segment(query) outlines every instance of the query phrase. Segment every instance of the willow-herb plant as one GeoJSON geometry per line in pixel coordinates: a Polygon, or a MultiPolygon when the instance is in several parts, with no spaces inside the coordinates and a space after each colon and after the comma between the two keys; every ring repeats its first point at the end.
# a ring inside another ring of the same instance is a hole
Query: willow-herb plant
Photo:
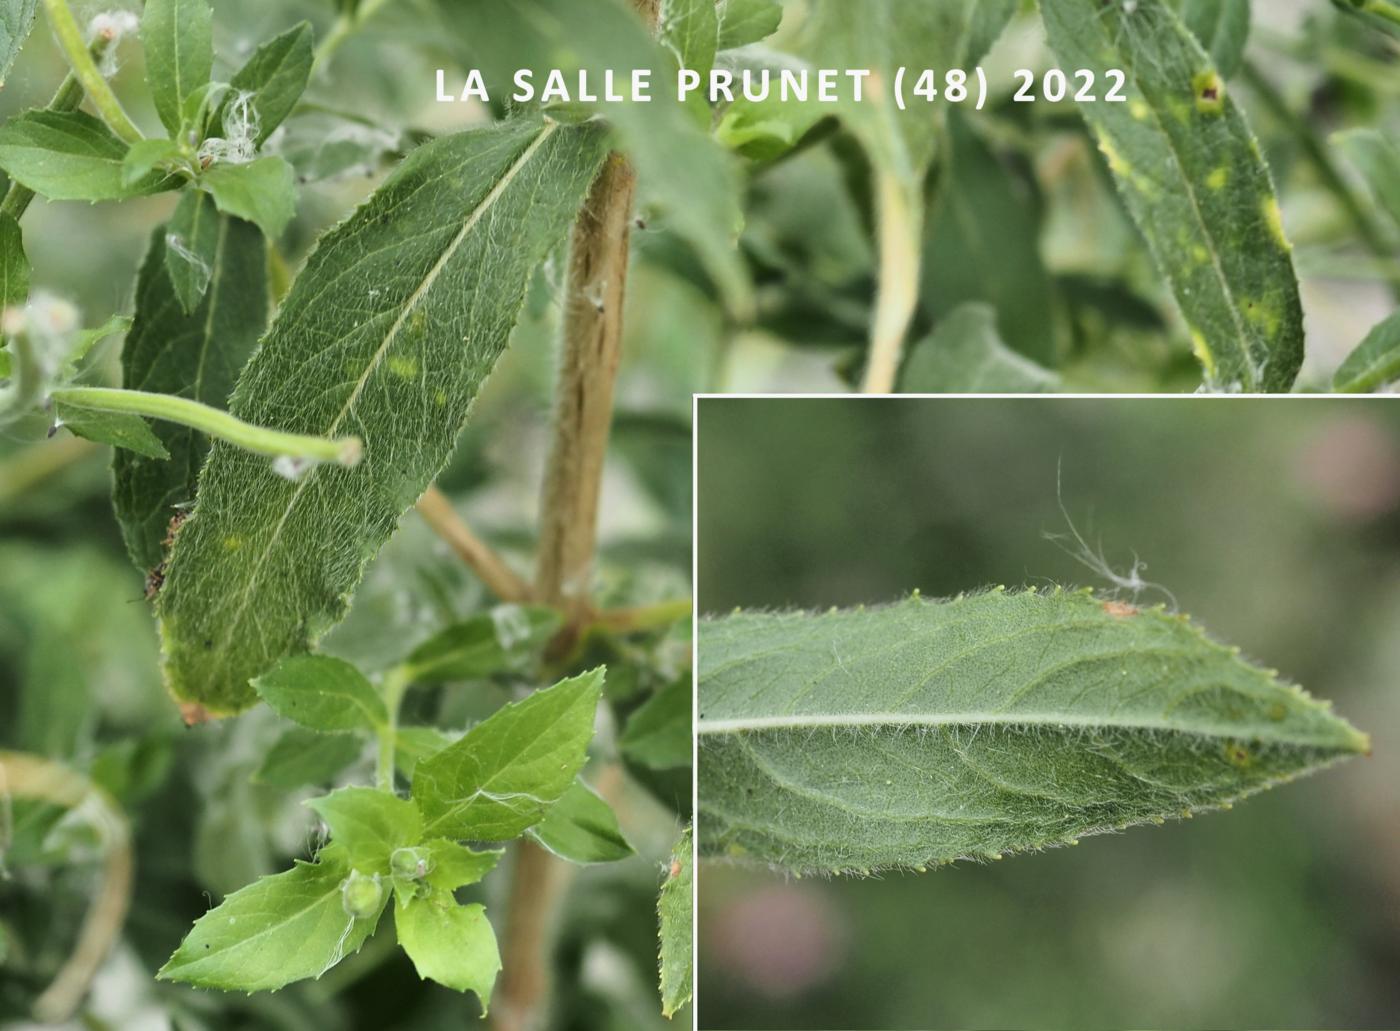
{"type": "Polygon", "coordinates": [[[1210,639],[1184,615],[1080,591],[999,588],[946,601],[928,601],[916,594],[895,605],[818,613],[742,613],[702,621],[699,642],[699,843],[702,854],[759,861],[798,873],[867,875],[890,868],[918,870],[1077,843],[1081,837],[1226,807],[1243,797],[1369,750],[1369,739],[1301,690],[1210,639]]]}
{"type": "MultiPolygon", "coordinates": [[[[98,15],[85,32],[64,0],[42,0],[42,14],[71,71],[48,107],[21,113],[0,126],[0,163],[10,182],[0,209],[0,275],[7,345],[0,355],[0,428],[44,424],[112,447],[115,514],[158,617],[165,684],[191,726],[264,704],[294,725],[261,766],[265,784],[345,784],[308,802],[325,835],[308,859],[232,892],[194,924],[157,976],[198,987],[258,993],[319,976],[360,950],[392,905],[396,939],[423,978],[478,997],[500,1028],[536,1027],[547,1003],[550,916],[561,900],[558,862],[607,863],[635,855],[608,802],[582,778],[603,697],[617,727],[615,758],[677,814],[678,841],[664,863],[658,899],[660,1010],[670,1017],[690,998],[690,740],[689,670],[661,672],[643,656],[674,628],[688,629],[689,600],[604,609],[591,600],[600,479],[612,412],[636,174],[665,190],[679,162],[710,168],[716,193],[727,187],[723,154],[686,115],[674,137],[649,142],[649,125],[621,114],[614,124],[531,108],[501,112],[488,125],[431,139],[413,134],[375,158],[398,163],[368,199],[322,237],[293,278],[279,244],[297,209],[298,173],[276,144],[279,127],[318,110],[301,96],[335,51],[388,6],[380,0],[337,3],[337,21],[318,46],[306,22],[261,43],[224,82],[215,79],[214,12],[207,0],[147,0],[141,15],[98,15]],[[480,387],[504,351],[540,265],[554,254],[567,254],[559,398],[546,476],[537,578],[528,583],[465,526],[432,482],[449,460],[480,387]],[[386,668],[363,668],[315,650],[319,639],[344,618],[367,565],[413,505],[504,603],[404,649],[386,668]],[[20,223],[32,199],[112,201],[177,192],[168,222],[154,229],[136,280],[134,311],[86,331],[72,305],[34,290],[20,223]],[[416,687],[499,677],[539,687],[460,734],[399,722],[406,693],[416,687]],[[138,32],[159,133],[150,136],[128,115],[106,76],[124,36],[138,32]],[[492,873],[507,843],[516,842],[502,951],[482,905],[461,903],[456,892],[492,873]],[[92,348],[124,331],[120,386],[101,383],[92,348]],[[343,772],[371,741],[377,758],[373,783],[343,783],[343,772]],[[601,658],[619,664],[624,682],[605,687],[601,658]]],[[[120,921],[130,868],[107,884],[116,895],[38,1010],[48,1020],[72,1013],[120,921]]],[[[724,224],[678,214],[708,266],[740,305],[748,289],[724,224]]],[[[5,795],[76,807],[91,791],[53,787],[53,765],[5,752],[5,795]]],[[[620,47],[659,61],[654,3],[606,9],[620,47]]],[[[0,2],[1,79],[37,17],[34,0],[0,2]]],[[[523,8],[485,0],[460,6],[473,25],[525,40],[523,8]]]]}

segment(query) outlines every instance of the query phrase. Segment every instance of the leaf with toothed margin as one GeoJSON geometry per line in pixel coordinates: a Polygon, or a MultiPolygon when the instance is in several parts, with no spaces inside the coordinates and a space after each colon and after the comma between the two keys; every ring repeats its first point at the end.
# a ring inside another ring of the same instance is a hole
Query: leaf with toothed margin
{"type": "Polygon", "coordinates": [[[660,951],[660,987],[664,1014],[668,1019],[691,999],[693,979],[692,941],[693,937],[693,873],[694,853],[692,828],[687,827],[676,844],[658,900],[660,951]]]}
{"type": "Polygon", "coordinates": [[[1100,101],[1073,105],[1090,125],[1130,211],[1175,295],[1210,387],[1228,390],[1286,392],[1292,387],[1303,358],[1303,321],[1296,277],[1275,191],[1257,141],[1211,60],[1166,0],[1138,0],[1133,5],[1099,0],[1042,0],[1041,6],[1050,44],[1065,68],[1092,70],[1100,101]],[[1112,68],[1125,72],[1124,103],[1106,102],[1112,68]]]}
{"type": "Polygon", "coordinates": [[[318,466],[293,481],[278,475],[268,459],[216,441],[200,476],[197,503],[175,539],[158,602],[167,685],[191,717],[240,711],[257,701],[249,681],[290,653],[303,652],[342,617],[365,566],[450,456],[478,390],[506,346],[536,264],[564,237],[605,154],[605,135],[595,127],[566,127],[533,116],[437,139],[415,150],[356,213],[327,233],[307,261],[261,344],[244,369],[229,405],[232,414],[257,425],[320,436],[359,435],[365,457],[357,467],[318,466]]]}
{"type": "Polygon", "coordinates": [[[699,828],[702,853],[747,857],[802,872],[861,873],[891,867],[921,869],[963,858],[986,858],[1073,842],[1081,836],[1219,806],[1369,749],[1368,739],[1308,695],[1211,640],[1185,616],[1105,600],[1088,592],[1009,593],[999,589],[940,603],[914,597],[896,605],[816,614],[739,614],[701,621],[699,640],[699,828]]]}

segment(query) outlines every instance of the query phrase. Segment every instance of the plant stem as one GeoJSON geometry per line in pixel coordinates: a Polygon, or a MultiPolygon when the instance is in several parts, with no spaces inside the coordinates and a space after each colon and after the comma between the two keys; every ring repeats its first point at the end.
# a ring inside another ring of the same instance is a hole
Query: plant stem
{"type": "Polygon", "coordinates": [[[361,455],[361,442],[355,436],[332,439],[283,432],[255,426],[238,419],[227,412],[181,397],[133,390],[93,387],[67,387],[51,391],[53,401],[103,411],[134,414],[184,425],[256,453],[352,466],[358,463],[361,455]]]}
{"type": "MultiPolygon", "coordinates": [[[[84,96],[83,88],[75,73],[70,71],[65,78],[46,109],[57,112],[71,112],[79,107],[84,96]]],[[[7,214],[17,220],[21,219],[35,195],[34,191],[13,180],[0,205],[0,214],[7,214]]],[[[94,62],[101,59],[114,40],[110,37],[99,35],[94,41],[89,51],[94,62]]]]}
{"type": "MultiPolygon", "coordinates": [[[[127,819],[111,797],[79,773],[39,756],[15,752],[0,752],[0,797],[7,801],[12,797],[37,800],[73,810],[81,809],[97,832],[103,851],[103,877],[82,924],[74,949],[49,987],[38,997],[33,1008],[34,1017],[44,1023],[62,1023],[71,1018],[122,929],[131,896],[134,867],[127,819]]],[[[9,843],[0,839],[0,855],[9,843]]]]}
{"type": "Polygon", "coordinates": [[[116,96],[94,62],[89,48],[66,0],[44,0],[45,10],[52,30],[72,69],[73,73],[107,125],[120,137],[129,144],[143,139],[143,135],[125,112],[116,96]]]}
{"type": "Polygon", "coordinates": [[[378,751],[376,771],[377,786],[382,790],[392,791],[394,786],[396,737],[400,709],[404,693],[410,685],[411,680],[409,668],[402,665],[385,672],[381,686],[381,692],[388,715],[388,723],[377,728],[378,740],[378,751]]]}
{"type": "Polygon", "coordinates": [[[606,610],[597,613],[589,626],[615,633],[632,633],[661,628],[689,618],[693,610],[693,604],[691,598],[680,598],[650,605],[606,610]]]}
{"type": "Polygon", "coordinates": [[[1323,184],[1335,197],[1354,226],[1365,247],[1379,260],[1393,296],[1400,300],[1400,266],[1391,244],[1374,215],[1374,207],[1357,195],[1335,162],[1329,149],[1303,118],[1296,116],[1274,84],[1251,62],[1246,62],[1242,69],[1245,79],[1271,114],[1291,132],[1308,161],[1312,164],[1323,184]]]}
{"type": "Polygon", "coordinates": [[[1355,10],[1364,14],[1369,14],[1400,26],[1400,5],[1390,0],[1348,0],[1350,6],[1355,10]]]}
{"type": "Polygon", "coordinates": [[[498,598],[508,602],[523,602],[531,597],[531,588],[489,545],[474,533],[458,515],[447,497],[436,487],[432,485],[418,501],[417,510],[429,527],[452,548],[498,598]]]}
{"type": "MultiPolygon", "coordinates": [[[[545,477],[535,595],[537,600],[564,608],[572,624],[562,637],[567,641],[577,635],[579,617],[586,612],[595,545],[601,479],[611,422],[615,379],[620,357],[631,216],[636,183],[635,173],[624,157],[613,153],[592,186],[572,231],[563,312],[561,363],[551,447],[545,477]]],[[[496,1031],[532,1031],[543,1024],[550,988],[553,925],[570,870],[535,843],[522,839],[516,847],[504,929],[502,974],[492,1014],[496,1031]]],[[[659,0],[632,0],[645,24],[654,31],[659,15],[659,0]]]]}
{"type": "Polygon", "coordinates": [[[920,262],[919,245],[919,207],[914,190],[898,175],[888,169],[877,172],[877,196],[879,259],[879,276],[869,358],[862,392],[870,394],[893,393],[902,357],[905,338],[917,301],[920,262]]]}
{"type": "Polygon", "coordinates": [[[353,13],[342,13],[333,24],[330,30],[317,47],[313,60],[313,72],[323,66],[338,50],[340,46],[382,8],[387,4],[388,0],[365,0],[353,13]]]}

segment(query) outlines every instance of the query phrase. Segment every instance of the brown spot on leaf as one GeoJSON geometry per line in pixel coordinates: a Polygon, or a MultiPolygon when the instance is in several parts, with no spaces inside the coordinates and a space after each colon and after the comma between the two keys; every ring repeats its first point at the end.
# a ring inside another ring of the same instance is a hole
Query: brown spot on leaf
{"type": "Polygon", "coordinates": [[[1137,615],[1140,610],[1132,604],[1114,600],[1102,602],[1102,609],[1112,617],[1121,619],[1130,618],[1137,615]]]}

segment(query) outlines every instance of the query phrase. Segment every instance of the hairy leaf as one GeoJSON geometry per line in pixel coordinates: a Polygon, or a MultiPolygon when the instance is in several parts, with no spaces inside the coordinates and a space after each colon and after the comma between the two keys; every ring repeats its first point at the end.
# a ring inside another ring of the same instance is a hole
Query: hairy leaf
{"type": "Polygon", "coordinates": [[[388,874],[390,857],[397,848],[415,846],[422,837],[422,823],[416,805],[387,791],[364,787],[345,787],[319,798],[310,799],[305,803],[317,813],[329,828],[332,840],[342,849],[350,866],[367,874],[388,874]]]}
{"type": "MultiPolygon", "coordinates": [[[[266,258],[264,240],[254,225],[216,215],[216,235],[205,294],[194,311],[186,316],[168,269],[166,230],[156,229],[137,278],[134,317],[122,349],[122,384],[125,388],[176,394],[220,408],[225,407],[239,371],[255,346],[267,318],[266,258]]],[[[161,563],[172,517],[194,500],[198,473],[210,446],[206,437],[193,429],[159,421],[152,430],[171,456],[169,461],[156,462],[120,451],[114,457],[113,503],[128,551],[137,567],[147,572],[161,563]]]]}
{"type": "Polygon", "coordinates": [[[36,14],[38,0],[0,0],[0,87],[2,87],[14,62],[30,33],[36,14]]]}
{"type": "Polygon", "coordinates": [[[693,848],[692,831],[688,826],[673,851],[669,871],[658,898],[658,913],[660,929],[660,985],[664,1015],[669,1018],[691,999],[693,971],[692,949],[693,929],[693,848]]]}
{"type": "Polygon", "coordinates": [[[269,239],[277,239],[295,213],[296,198],[295,175],[291,165],[280,156],[263,156],[245,164],[217,163],[201,175],[200,182],[211,194],[220,211],[256,223],[269,239]]]}
{"type": "Polygon", "coordinates": [[[217,134],[222,135],[228,128],[230,106],[240,92],[252,94],[248,102],[257,125],[252,141],[259,147],[292,112],[306,87],[313,63],[313,31],[309,23],[301,22],[274,38],[260,45],[230,80],[231,93],[221,107],[217,134]]]}
{"type": "Polygon", "coordinates": [[[399,942],[414,964],[420,978],[435,981],[457,991],[472,991],[480,998],[484,1012],[488,1008],[492,989],[501,965],[496,939],[483,907],[479,904],[459,905],[449,892],[439,891],[427,897],[415,898],[396,907],[395,924],[399,942]]]}
{"type": "Polygon", "coordinates": [[[59,423],[77,436],[96,442],[131,451],[146,458],[162,461],[170,459],[169,453],[143,417],[133,414],[106,411],[56,399],[53,409],[59,423]]]}
{"type": "Polygon", "coordinates": [[[295,482],[278,476],[264,458],[216,443],[201,478],[198,504],[177,538],[158,608],[165,642],[167,682],[175,695],[219,713],[240,710],[255,701],[248,681],[288,653],[303,650],[341,617],[368,561],[447,460],[478,389],[506,345],[531,270],[564,235],[604,154],[601,133],[528,118],[440,139],[416,149],[363,207],[324,237],[281,306],[273,326],[239,380],[230,411],[247,421],[290,431],[327,435],[358,433],[366,455],[357,468],[317,467],[295,482]]]}
{"type": "Polygon", "coordinates": [[[1334,376],[1333,387],[1337,392],[1360,393],[1372,391],[1379,387],[1400,379],[1400,313],[1395,313],[1374,327],[1364,340],[1344,361],[1334,376]]]}
{"type": "Polygon", "coordinates": [[[388,723],[388,714],[383,701],[373,687],[353,665],[334,657],[319,655],[297,655],[285,659],[272,669],[252,682],[257,693],[279,714],[311,729],[324,732],[341,732],[373,729],[388,723]]]}
{"type": "Polygon", "coordinates": [[[1233,77],[1242,64],[1251,25],[1251,0],[1185,0],[1181,10],[1182,19],[1209,54],[1221,76],[1228,78],[1233,77]]]}
{"type": "Polygon", "coordinates": [[[318,977],[346,956],[356,952],[375,927],[379,913],[358,919],[348,914],[342,899],[342,884],[351,868],[328,848],[316,864],[298,862],[291,870],[262,878],[227,897],[223,903],[199,919],[169,961],[157,973],[158,978],[214,988],[245,991],[274,990],[299,979],[318,977]]]}
{"type": "Polygon", "coordinates": [[[596,112],[610,123],[639,174],[639,189],[660,207],[666,220],[692,247],[731,305],[741,310],[750,304],[750,288],[733,239],[741,226],[737,177],[728,156],[696,125],[686,106],[678,102],[673,62],[631,10],[618,0],[472,0],[468,3],[443,1],[465,33],[475,61],[499,81],[508,82],[518,68],[532,69],[537,95],[551,70],[559,69],[576,84],[578,70],[586,68],[597,83],[604,69],[612,69],[619,82],[629,82],[633,69],[651,69],[651,101],[600,104],[596,112]],[[462,19],[462,10],[473,12],[470,19],[462,19]]]}
{"type": "Polygon", "coordinates": [[[584,762],[604,678],[601,668],[566,680],[502,708],[455,743],[416,764],[411,792],[425,819],[425,834],[483,841],[502,841],[514,838],[541,820],[550,806],[567,791],[584,762]]]}
{"type": "Polygon", "coordinates": [[[364,749],[363,741],[354,735],[326,734],[295,726],[285,732],[268,752],[251,777],[254,782],[285,790],[292,790],[306,786],[328,784],[359,758],[364,749]]]}
{"type": "Polygon", "coordinates": [[[1126,71],[1125,103],[1098,102],[1074,105],[1090,124],[1130,210],[1175,295],[1210,386],[1221,389],[1285,392],[1291,388],[1303,358],[1303,324],[1296,277],[1276,195],[1258,144],[1213,63],[1165,0],[1102,3],[1097,0],[1043,0],[1042,9],[1050,43],[1065,68],[1093,70],[1100,89],[1107,94],[1110,68],[1126,71]]]}
{"type": "Polygon", "coordinates": [[[1370,748],[1367,738],[1313,699],[1209,639],[1184,616],[1103,600],[1088,592],[1009,593],[999,590],[946,602],[927,602],[915,597],[894,606],[813,614],[741,614],[702,622],[699,647],[701,848],[706,852],[750,857],[801,871],[862,872],[891,867],[915,868],[1072,843],[1081,836],[1219,806],[1370,748]]]}
{"type": "Polygon", "coordinates": [[[82,111],[31,110],[9,120],[0,129],[0,166],[10,177],[39,194],[52,200],[111,200],[157,192],[177,184],[161,173],[150,173],[130,184],[123,177],[123,162],[129,148],[100,121],[82,111]]]}
{"type": "Polygon", "coordinates": [[[535,658],[560,627],[562,619],[556,610],[508,604],[497,606],[486,614],[446,627],[413,650],[405,661],[415,682],[428,683],[486,677],[522,669],[531,659],[535,658]]]}
{"type": "Polygon", "coordinates": [[[984,304],[970,303],[951,311],[927,338],[914,344],[902,372],[901,391],[908,393],[1042,393],[1057,390],[1058,381],[1055,375],[1007,347],[998,332],[996,311],[984,304]]]}
{"type": "MultiPolygon", "coordinates": [[[[213,198],[200,190],[188,190],[183,193],[166,229],[165,244],[165,269],[185,314],[193,312],[205,294],[214,273],[220,240],[227,231],[213,198]]],[[[265,317],[257,320],[257,333],[263,328],[265,317]]],[[[231,382],[219,404],[224,403],[231,388],[231,382]]]]}
{"type": "Polygon", "coordinates": [[[163,125],[173,137],[182,128],[182,114],[187,98],[209,84],[213,59],[212,34],[212,11],[206,0],[146,0],[141,19],[140,33],[145,59],[147,80],[156,109],[163,125]]]}
{"type": "Polygon", "coordinates": [[[576,779],[555,804],[550,807],[543,820],[528,831],[529,836],[552,853],[572,862],[583,864],[618,861],[636,853],[622,832],[612,808],[581,779],[576,779]]]}

